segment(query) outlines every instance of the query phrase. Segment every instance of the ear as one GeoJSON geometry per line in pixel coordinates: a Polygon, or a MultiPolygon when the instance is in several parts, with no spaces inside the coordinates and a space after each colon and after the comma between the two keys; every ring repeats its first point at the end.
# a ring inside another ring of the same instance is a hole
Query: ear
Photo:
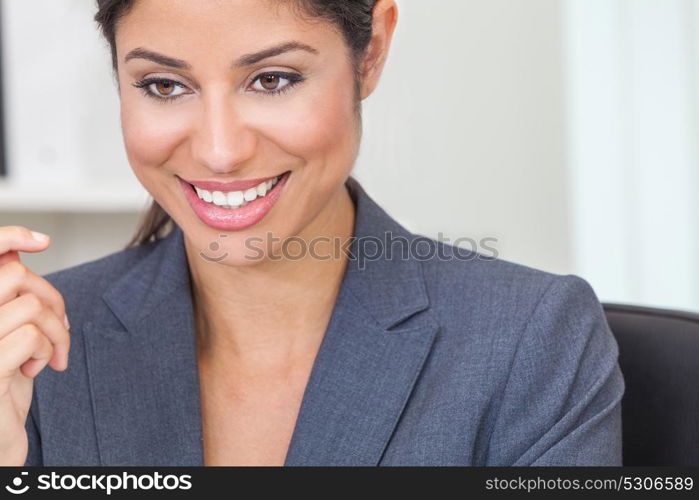
{"type": "Polygon", "coordinates": [[[369,96],[374,90],[378,84],[385,62],[387,58],[398,17],[398,9],[394,0],[378,0],[373,11],[373,30],[372,37],[362,64],[362,75],[361,94],[360,96],[362,100],[369,96]]]}

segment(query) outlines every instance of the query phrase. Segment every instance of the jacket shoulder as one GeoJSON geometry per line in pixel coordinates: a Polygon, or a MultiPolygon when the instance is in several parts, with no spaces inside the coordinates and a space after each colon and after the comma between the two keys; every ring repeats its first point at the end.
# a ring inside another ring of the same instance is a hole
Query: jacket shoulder
{"type": "MultiPolygon", "coordinates": [[[[432,355],[432,364],[441,384],[448,377],[452,392],[469,389],[468,393],[459,393],[457,399],[477,401],[487,416],[480,458],[485,465],[621,465],[620,403],[625,386],[618,362],[618,346],[608,325],[602,305],[590,284],[575,274],[556,274],[500,259],[487,258],[474,253],[462,252],[462,258],[434,258],[423,262],[423,272],[431,310],[435,311],[440,323],[440,341],[432,355]]],[[[437,241],[447,256],[456,249],[437,241]]]]}
{"type": "Polygon", "coordinates": [[[601,305],[591,285],[583,278],[574,274],[557,274],[481,253],[467,250],[432,239],[436,257],[422,261],[423,273],[430,304],[441,319],[453,325],[470,325],[492,332],[509,333],[516,338],[534,315],[556,314],[561,312],[542,306],[542,302],[557,298],[559,304],[577,305],[580,313],[600,313],[601,305]]]}

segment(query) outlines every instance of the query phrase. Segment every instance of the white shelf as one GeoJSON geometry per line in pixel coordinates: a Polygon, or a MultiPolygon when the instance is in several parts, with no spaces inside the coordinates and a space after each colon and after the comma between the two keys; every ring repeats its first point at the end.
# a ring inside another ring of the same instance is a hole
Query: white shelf
{"type": "Polygon", "coordinates": [[[106,186],[39,184],[26,185],[0,179],[0,213],[31,213],[54,212],[114,212],[119,213],[140,212],[145,209],[150,199],[148,194],[140,184],[132,185],[106,186]]]}

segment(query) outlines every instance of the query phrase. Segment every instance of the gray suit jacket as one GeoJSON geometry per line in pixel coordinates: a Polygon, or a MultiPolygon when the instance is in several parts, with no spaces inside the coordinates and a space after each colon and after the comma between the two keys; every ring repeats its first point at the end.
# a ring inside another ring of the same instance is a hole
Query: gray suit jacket
{"type": "MultiPolygon", "coordinates": [[[[397,223],[350,177],[348,184],[356,204],[355,243],[332,316],[306,388],[285,465],[621,465],[621,426],[620,403],[625,385],[617,362],[618,350],[597,297],[586,281],[574,275],[557,275],[501,260],[456,253],[454,247],[412,234],[397,223]],[[387,232],[415,243],[418,254],[403,260],[398,244],[392,257],[370,258],[387,232]],[[441,252],[440,257],[426,258],[428,248],[441,252]]],[[[45,276],[64,296],[72,332],[69,368],[65,373],[46,368],[37,376],[27,429],[31,446],[26,465],[182,466],[203,464],[199,388],[189,274],[181,229],[177,227],[164,239],[45,276]]]]}

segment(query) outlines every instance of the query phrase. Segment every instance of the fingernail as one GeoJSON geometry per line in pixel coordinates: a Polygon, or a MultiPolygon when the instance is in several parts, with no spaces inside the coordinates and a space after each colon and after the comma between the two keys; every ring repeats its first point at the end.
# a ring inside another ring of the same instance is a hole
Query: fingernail
{"type": "Polygon", "coordinates": [[[49,240],[49,236],[43,233],[38,232],[34,231],[31,231],[32,237],[37,241],[43,243],[49,240]]]}
{"type": "Polygon", "coordinates": [[[70,329],[70,324],[68,320],[67,314],[64,314],[64,324],[66,328],[66,329],[70,329]]]}

